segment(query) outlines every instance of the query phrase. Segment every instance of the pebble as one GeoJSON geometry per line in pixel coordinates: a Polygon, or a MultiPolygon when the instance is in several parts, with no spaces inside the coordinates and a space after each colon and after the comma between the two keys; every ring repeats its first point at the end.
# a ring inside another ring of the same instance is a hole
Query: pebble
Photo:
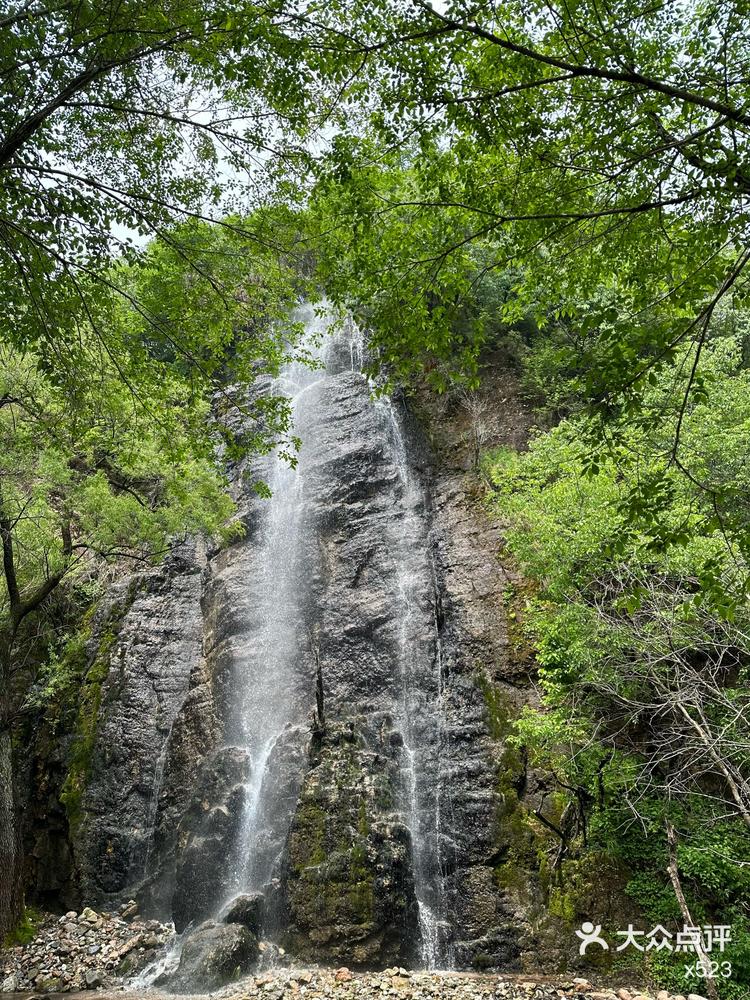
{"type": "MultiPolygon", "coordinates": [[[[394,966],[379,972],[358,972],[347,968],[296,967],[288,962],[228,985],[214,994],[217,1000],[403,1000],[652,1000],[706,1000],[695,993],[683,998],[663,990],[650,994],[644,989],[610,988],[584,978],[508,976],[486,973],[446,973],[411,970],[394,966]]],[[[31,944],[0,952],[0,993],[33,992],[37,996],[47,993],[127,987],[121,964],[127,958],[129,977],[155,957],[174,931],[157,921],[140,919],[136,902],[130,901],[113,914],[86,908],[79,914],[73,911],[43,919],[31,944]]],[[[260,942],[264,958],[283,955],[283,951],[269,942],[260,942]]]]}
{"type": "Polygon", "coordinates": [[[41,922],[35,937],[29,944],[0,951],[0,993],[29,992],[44,994],[94,989],[119,983],[118,968],[126,957],[130,965],[129,974],[147,963],[173,934],[172,928],[155,921],[138,921],[138,905],[132,900],[121,907],[117,914],[96,911],[87,906],[79,913],[70,910],[62,916],[47,915],[41,922]]]}

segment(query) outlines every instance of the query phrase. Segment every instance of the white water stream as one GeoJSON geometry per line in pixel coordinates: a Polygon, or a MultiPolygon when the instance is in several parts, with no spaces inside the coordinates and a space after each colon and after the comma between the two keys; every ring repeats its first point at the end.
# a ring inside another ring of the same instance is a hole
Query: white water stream
{"type": "MultiPolygon", "coordinates": [[[[298,704],[295,693],[302,635],[301,608],[305,595],[305,582],[301,556],[303,552],[304,484],[300,467],[295,468],[279,452],[270,457],[267,479],[273,498],[264,506],[263,519],[246,568],[253,582],[252,628],[237,659],[234,712],[226,731],[230,742],[249,751],[250,780],[246,790],[233,871],[233,893],[262,889],[270,878],[275,858],[264,845],[265,827],[275,792],[273,756],[288,725],[304,722],[308,706],[298,704]]],[[[308,433],[311,414],[309,391],[326,377],[324,368],[326,317],[317,316],[310,306],[302,306],[292,320],[305,322],[307,351],[321,367],[315,369],[297,362],[287,364],[273,386],[273,394],[285,394],[290,400],[295,435],[304,440],[308,433]]]]}
{"type": "Polygon", "coordinates": [[[428,539],[424,529],[423,488],[410,463],[401,423],[393,401],[386,397],[379,404],[384,412],[393,461],[402,485],[402,503],[395,542],[400,612],[400,626],[398,636],[398,672],[400,684],[399,722],[404,743],[404,776],[407,824],[411,834],[413,874],[419,913],[421,962],[427,969],[448,968],[452,965],[442,853],[442,793],[440,777],[440,757],[443,742],[442,725],[442,699],[443,689],[441,647],[436,613],[432,613],[434,631],[427,646],[419,633],[424,621],[424,595],[420,592],[426,577],[432,585],[434,602],[436,587],[434,568],[427,550],[428,539]]]}
{"type": "MultiPolygon", "coordinates": [[[[272,876],[285,831],[278,831],[278,768],[274,763],[296,726],[304,726],[311,706],[299,689],[300,652],[305,643],[305,552],[316,543],[306,523],[304,461],[295,469],[279,453],[269,456],[265,477],[274,496],[262,506],[256,534],[248,547],[244,569],[252,597],[247,625],[235,650],[233,698],[226,726],[226,743],[246,750],[250,769],[232,860],[229,898],[247,891],[262,890],[272,876]]],[[[393,616],[396,624],[393,681],[395,722],[402,736],[402,813],[410,834],[413,876],[418,907],[422,965],[428,968],[451,967],[444,873],[440,760],[442,745],[442,668],[436,608],[436,580],[430,556],[422,484],[412,467],[398,413],[390,398],[370,403],[380,412],[384,455],[396,471],[400,485],[398,505],[384,541],[394,570],[393,616]]],[[[307,347],[320,365],[316,369],[297,363],[287,364],[271,391],[290,397],[295,435],[305,442],[315,421],[318,395],[310,391],[327,377],[324,365],[329,348],[335,347],[340,360],[347,350],[352,371],[361,371],[364,347],[361,332],[349,321],[333,343],[325,333],[330,321],[303,305],[291,319],[306,324],[307,347]]],[[[180,938],[160,961],[156,976],[173,969],[179,961],[180,938]]]]}

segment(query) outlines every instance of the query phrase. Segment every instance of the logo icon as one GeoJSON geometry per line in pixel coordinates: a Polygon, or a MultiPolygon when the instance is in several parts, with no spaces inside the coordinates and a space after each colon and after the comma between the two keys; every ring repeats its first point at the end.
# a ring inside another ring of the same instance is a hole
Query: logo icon
{"type": "Polygon", "coordinates": [[[592,944],[598,944],[604,951],[609,950],[609,945],[601,936],[602,925],[595,925],[589,921],[585,921],[581,926],[580,930],[576,930],[575,934],[581,939],[581,943],[579,947],[579,955],[585,955],[587,947],[592,944]]]}

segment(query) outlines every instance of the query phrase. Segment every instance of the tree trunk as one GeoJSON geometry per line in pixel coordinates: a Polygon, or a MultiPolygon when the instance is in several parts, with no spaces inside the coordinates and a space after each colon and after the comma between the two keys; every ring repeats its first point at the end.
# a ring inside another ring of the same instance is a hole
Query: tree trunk
{"type": "Polygon", "coordinates": [[[712,761],[725,779],[742,818],[745,824],[750,828],[750,810],[747,805],[747,789],[742,789],[735,779],[721,754],[717,751],[714,740],[709,732],[694,719],[683,704],[678,703],[678,709],[685,719],[697,733],[702,744],[706,749],[712,761]]]}
{"type": "Polygon", "coordinates": [[[0,677],[0,917],[0,947],[5,936],[18,922],[21,916],[23,903],[20,827],[17,805],[13,756],[9,680],[9,650],[0,648],[0,666],[2,670],[0,677]]]}
{"type": "MultiPolygon", "coordinates": [[[[686,926],[695,926],[686,900],[679,875],[677,860],[677,841],[676,832],[671,822],[667,820],[665,821],[667,836],[668,860],[667,871],[686,926]]],[[[703,946],[702,942],[696,939],[696,951],[707,973],[710,972],[711,959],[703,946]]],[[[717,1000],[717,989],[715,979],[707,975],[704,980],[706,991],[710,1000],[717,1000]]]]}

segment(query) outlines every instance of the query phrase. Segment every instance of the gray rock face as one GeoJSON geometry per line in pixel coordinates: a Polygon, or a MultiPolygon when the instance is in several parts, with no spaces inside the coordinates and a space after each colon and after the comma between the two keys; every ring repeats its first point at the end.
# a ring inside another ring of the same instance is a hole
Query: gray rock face
{"type": "Polygon", "coordinates": [[[214,986],[254,960],[259,935],[273,938],[304,959],[353,965],[426,964],[514,967],[525,920],[495,878],[503,849],[496,834],[503,801],[497,774],[497,733],[493,733],[485,686],[489,680],[513,703],[523,701],[524,674],[510,658],[501,599],[507,581],[495,557],[500,537],[471,503],[464,471],[432,459],[406,409],[372,400],[366,378],[346,366],[354,347],[339,342],[327,376],[311,381],[300,394],[298,417],[304,431],[298,469],[291,481],[281,479],[273,501],[261,500],[251,481],[270,472],[267,461],[242,462],[231,469],[233,489],[248,532],[227,548],[206,553],[196,549],[138,578],[138,588],[110,648],[91,770],[83,798],[84,819],[74,847],[85,899],[93,903],[136,895],[144,912],[175,921],[178,930],[213,917],[226,922],[204,924],[188,938],[178,976],[185,989],[214,986]],[[290,560],[294,566],[294,588],[282,585],[290,560]],[[276,730],[268,725],[272,699],[276,730]]]}
{"type": "Polygon", "coordinates": [[[211,753],[200,763],[193,796],[179,826],[172,914],[177,932],[181,932],[188,924],[202,921],[213,915],[229,892],[232,875],[227,847],[235,841],[249,777],[249,764],[246,753],[242,748],[228,747],[211,753]]]}
{"type": "Polygon", "coordinates": [[[239,924],[224,924],[208,921],[199,927],[184,944],[176,977],[170,985],[184,992],[214,990],[248,972],[258,957],[258,942],[249,929],[239,924]]]}
{"type": "Polygon", "coordinates": [[[92,661],[100,660],[105,673],[94,744],[81,801],[83,820],[74,843],[82,898],[95,904],[127,898],[147,867],[163,774],[164,756],[172,724],[187,692],[192,669],[201,657],[202,625],[200,609],[201,573],[206,558],[200,545],[194,544],[176,550],[162,566],[145,572],[116,587],[95,619],[90,647],[92,661]]]}
{"type": "Polygon", "coordinates": [[[356,723],[328,727],[317,748],[301,794],[289,836],[284,886],[288,915],[284,939],[289,951],[300,958],[361,966],[394,961],[409,962],[415,958],[418,915],[410,858],[409,832],[394,810],[398,793],[399,772],[388,745],[392,731],[384,719],[378,732],[356,723]]]}
{"type": "Polygon", "coordinates": [[[494,870],[500,859],[496,825],[504,804],[497,773],[498,750],[491,729],[486,693],[489,688],[510,705],[522,702],[526,690],[516,691],[510,683],[518,668],[511,664],[503,610],[503,592],[509,581],[497,559],[500,535],[465,494],[461,475],[436,475],[433,487],[437,570],[441,586],[443,619],[442,644],[447,681],[444,693],[446,756],[440,784],[447,790],[452,819],[451,871],[449,876],[450,922],[454,930],[454,957],[458,967],[518,967],[521,920],[497,884],[494,870]]]}

